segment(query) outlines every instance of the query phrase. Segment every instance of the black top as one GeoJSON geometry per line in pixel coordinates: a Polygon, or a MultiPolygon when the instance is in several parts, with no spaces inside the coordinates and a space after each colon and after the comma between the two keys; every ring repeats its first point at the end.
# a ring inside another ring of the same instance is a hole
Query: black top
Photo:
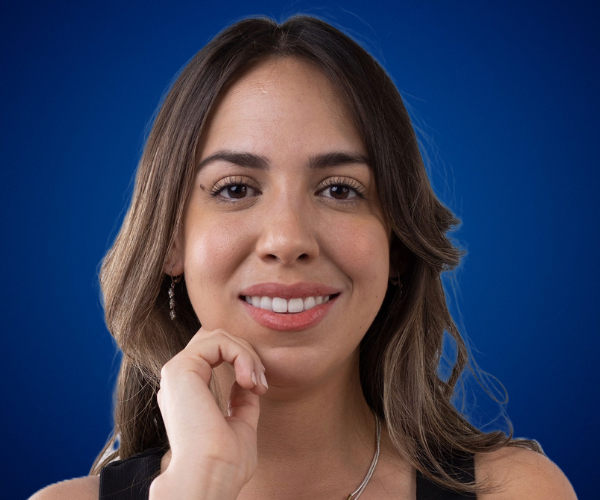
{"type": "MultiPolygon", "coordinates": [[[[150,484],[160,471],[161,461],[165,451],[156,448],[144,451],[127,459],[111,462],[101,470],[99,500],[148,500],[150,484]]],[[[474,495],[470,495],[453,492],[441,488],[417,471],[417,500],[462,500],[477,497],[474,495]]],[[[445,460],[449,467],[448,471],[456,475],[463,482],[474,482],[474,459],[473,455],[452,458],[451,460],[445,460]]]]}
{"type": "Polygon", "coordinates": [[[100,481],[99,496],[100,500],[148,500],[150,484],[160,472],[161,460],[165,452],[157,448],[153,448],[123,460],[113,461],[104,467],[100,473],[100,481]]]}

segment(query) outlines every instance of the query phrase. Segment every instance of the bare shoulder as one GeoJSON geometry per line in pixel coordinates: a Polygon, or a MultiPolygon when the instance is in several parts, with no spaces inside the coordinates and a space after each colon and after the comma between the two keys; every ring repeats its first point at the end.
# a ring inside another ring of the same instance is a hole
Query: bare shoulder
{"type": "Polygon", "coordinates": [[[545,456],[527,449],[516,447],[506,447],[495,452],[478,454],[475,459],[476,475],[476,481],[490,480],[492,485],[499,485],[499,489],[491,494],[477,496],[482,500],[505,500],[517,498],[526,498],[530,500],[577,500],[574,490],[569,481],[557,465],[545,456]]]}
{"type": "Polygon", "coordinates": [[[99,496],[99,476],[88,476],[60,482],[50,485],[34,494],[29,500],[98,500],[99,496]]]}

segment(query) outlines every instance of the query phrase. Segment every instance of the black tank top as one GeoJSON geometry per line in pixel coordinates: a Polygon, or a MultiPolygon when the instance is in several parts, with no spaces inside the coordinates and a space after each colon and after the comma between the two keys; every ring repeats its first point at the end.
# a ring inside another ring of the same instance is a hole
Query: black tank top
{"type": "MultiPolygon", "coordinates": [[[[148,500],[150,484],[160,471],[161,461],[165,451],[158,449],[150,449],[127,459],[111,462],[101,470],[99,500],[148,500]]],[[[476,496],[453,492],[441,488],[417,471],[417,500],[460,500],[477,498],[476,496]]],[[[474,458],[472,454],[447,460],[448,471],[460,478],[461,482],[474,482],[474,458]]]]}

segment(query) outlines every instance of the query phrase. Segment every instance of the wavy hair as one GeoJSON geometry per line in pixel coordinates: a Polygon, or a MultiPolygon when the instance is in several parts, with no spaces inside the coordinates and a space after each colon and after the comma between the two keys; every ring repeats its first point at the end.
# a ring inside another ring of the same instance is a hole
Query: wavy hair
{"type": "Polygon", "coordinates": [[[453,454],[490,452],[506,446],[521,446],[543,453],[537,441],[513,438],[500,431],[486,433],[471,425],[451,403],[459,377],[470,364],[467,348],[448,310],[440,274],[459,265],[462,253],[447,236],[460,222],[437,198],[430,185],[413,126],[397,88],[380,64],[356,42],[334,27],[314,17],[297,15],[280,24],[268,18],[247,18],[226,28],[201,49],[182,71],[164,99],[151,129],[138,167],[132,201],[117,238],[101,264],[100,279],[107,326],[123,354],[116,392],[113,434],[91,468],[94,475],[117,456],[124,459],[152,447],[168,448],[168,439],[156,399],[162,365],[183,349],[201,326],[183,284],[178,295],[178,322],[170,321],[168,290],[171,278],[162,271],[178,229],[195,174],[195,154],[204,123],[219,94],[251,65],[268,58],[296,57],[311,64],[326,75],[348,109],[365,146],[371,164],[385,217],[392,229],[392,248],[402,248],[410,257],[403,275],[404,295],[390,285],[381,308],[360,344],[360,379],[366,402],[387,425],[391,439],[399,454],[430,479],[447,488],[472,493],[491,491],[486,483],[461,483],[448,469],[442,458],[453,454]],[[447,381],[439,377],[439,369],[445,332],[453,339],[458,354],[447,381]]]}

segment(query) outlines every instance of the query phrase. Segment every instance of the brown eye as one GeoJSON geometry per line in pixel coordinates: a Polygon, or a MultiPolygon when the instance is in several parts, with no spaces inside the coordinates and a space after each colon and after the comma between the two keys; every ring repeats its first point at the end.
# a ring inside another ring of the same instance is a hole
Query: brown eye
{"type": "Polygon", "coordinates": [[[247,193],[247,186],[242,184],[234,184],[236,185],[231,185],[225,188],[222,192],[227,194],[226,198],[240,199],[245,197],[247,193]]]}
{"type": "Polygon", "coordinates": [[[335,185],[337,186],[332,186],[329,188],[332,196],[337,199],[347,199],[350,190],[348,187],[340,185],[335,185]]]}
{"type": "Polygon", "coordinates": [[[241,182],[239,179],[228,178],[214,186],[210,194],[218,201],[235,203],[237,201],[242,201],[257,195],[260,192],[246,183],[241,182]]]}
{"type": "Polygon", "coordinates": [[[358,189],[344,183],[332,183],[324,188],[320,193],[325,193],[325,197],[341,201],[356,201],[355,198],[361,198],[362,196],[358,189]]]}

